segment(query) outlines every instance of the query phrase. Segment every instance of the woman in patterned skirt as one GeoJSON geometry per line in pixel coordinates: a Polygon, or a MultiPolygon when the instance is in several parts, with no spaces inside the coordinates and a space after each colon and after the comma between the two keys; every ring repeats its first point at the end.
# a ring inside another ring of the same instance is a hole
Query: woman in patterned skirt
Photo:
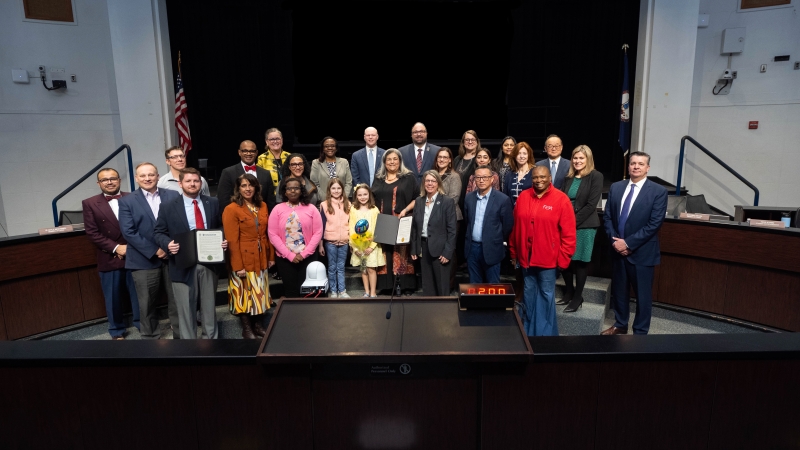
{"type": "MultiPolygon", "coordinates": [[[[415,177],[403,164],[400,152],[394,148],[386,150],[382,158],[382,164],[374,181],[372,189],[377,207],[382,214],[391,214],[398,217],[403,217],[413,210],[415,199],[419,193],[415,177]]],[[[410,295],[416,288],[416,277],[413,263],[410,257],[409,245],[399,245],[395,246],[383,245],[382,247],[386,261],[386,270],[379,270],[377,290],[390,290],[394,288],[394,276],[398,275],[400,288],[406,295],[410,295]]]]}
{"type": "Polygon", "coordinates": [[[591,260],[594,242],[597,229],[601,224],[596,209],[601,197],[603,182],[603,175],[594,168],[593,156],[590,148],[584,144],[573,149],[570,169],[565,182],[564,191],[572,202],[576,220],[577,236],[577,243],[576,250],[569,267],[562,272],[565,283],[564,297],[556,304],[567,304],[564,312],[575,312],[583,303],[582,293],[587,277],[587,265],[591,260]],[[573,277],[576,281],[573,287],[573,277]]]}
{"type": "Polygon", "coordinates": [[[266,270],[274,265],[274,251],[267,240],[268,208],[261,196],[261,185],[253,174],[243,174],[237,178],[237,187],[229,205],[225,209],[222,216],[224,231],[228,244],[230,271],[228,293],[230,313],[240,317],[242,325],[242,336],[246,339],[254,339],[264,336],[263,314],[270,307],[268,278],[266,276],[266,270]]]}

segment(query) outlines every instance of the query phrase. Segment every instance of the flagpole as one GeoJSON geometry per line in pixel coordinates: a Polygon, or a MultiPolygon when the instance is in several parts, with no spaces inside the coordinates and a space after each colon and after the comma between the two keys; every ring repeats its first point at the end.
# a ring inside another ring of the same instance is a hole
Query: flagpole
{"type": "Polygon", "coordinates": [[[181,78],[182,80],[181,63],[181,53],[179,50],[178,59],[178,67],[179,75],[181,78]]]}
{"type": "MultiPolygon", "coordinates": [[[[627,180],[627,156],[629,153],[629,149],[623,153],[623,180],[627,180]]],[[[627,50],[630,46],[626,43],[625,42],[622,46],[622,50],[624,51],[625,56],[627,56],[627,50]]],[[[180,54],[179,56],[179,63],[180,61],[180,54]]]]}

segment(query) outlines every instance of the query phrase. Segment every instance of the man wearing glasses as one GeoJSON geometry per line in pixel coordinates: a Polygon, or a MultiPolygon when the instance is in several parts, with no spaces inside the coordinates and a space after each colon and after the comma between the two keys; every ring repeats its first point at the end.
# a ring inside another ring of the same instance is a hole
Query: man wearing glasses
{"type": "Polygon", "coordinates": [[[123,340],[126,328],[124,321],[121,294],[123,287],[127,288],[131,302],[134,326],[140,327],[139,320],[140,314],[137,296],[131,271],[124,268],[127,249],[127,242],[121,232],[119,222],[119,199],[129,193],[120,193],[120,175],[114,168],[103,168],[97,173],[98,183],[102,193],[82,201],[85,233],[96,247],[97,263],[109,325],[109,332],[112,340],[123,340]]]}
{"type": "Polygon", "coordinates": [[[282,166],[290,154],[282,148],[283,143],[282,134],[278,128],[270,128],[265,133],[265,139],[267,147],[267,151],[258,156],[257,163],[258,166],[270,172],[274,189],[272,194],[276,194],[281,177],[282,166]]]}
{"type": "Polygon", "coordinates": [[[402,156],[403,165],[415,175],[417,182],[420,186],[422,174],[428,170],[433,169],[435,156],[440,147],[427,142],[428,133],[424,124],[418,122],[413,125],[411,132],[412,143],[398,149],[402,156]]]}
{"type": "Polygon", "coordinates": [[[505,243],[511,233],[514,219],[513,208],[510,198],[500,191],[492,189],[492,170],[488,165],[477,166],[474,173],[477,189],[467,194],[465,201],[464,218],[467,225],[464,252],[467,261],[470,283],[500,283],[500,264],[505,255],[505,243]]]}
{"type": "MultiPolygon", "coordinates": [[[[165,152],[166,162],[170,170],[158,180],[157,188],[168,189],[182,193],[179,181],[179,177],[180,171],[186,167],[186,158],[183,149],[179,146],[175,146],[168,148],[165,152]]],[[[210,192],[208,184],[205,178],[201,177],[201,181],[202,185],[200,190],[200,194],[209,196],[210,192]]]]}
{"type": "Polygon", "coordinates": [[[236,186],[238,177],[246,173],[250,173],[256,177],[260,184],[263,197],[270,211],[273,209],[276,203],[275,196],[275,189],[272,183],[272,178],[270,172],[256,165],[257,151],[254,141],[246,140],[241,142],[238,151],[240,162],[232,166],[225,168],[221,173],[218,186],[217,195],[221,212],[230,203],[236,186]]]}
{"type": "Polygon", "coordinates": [[[561,157],[563,146],[561,138],[554,134],[550,134],[545,141],[545,148],[548,158],[537,162],[535,166],[541,166],[548,167],[551,173],[553,187],[559,190],[563,190],[565,179],[570,167],[570,161],[561,157]]]}

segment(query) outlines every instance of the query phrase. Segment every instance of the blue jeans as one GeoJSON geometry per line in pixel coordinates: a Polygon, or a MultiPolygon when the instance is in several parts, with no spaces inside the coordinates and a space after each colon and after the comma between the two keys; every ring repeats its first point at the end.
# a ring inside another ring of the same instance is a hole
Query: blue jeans
{"type": "Polygon", "coordinates": [[[482,247],[482,243],[472,241],[468,255],[466,255],[469,275],[469,279],[470,283],[500,283],[500,263],[489,265],[485,263],[482,247]]]}
{"type": "Polygon", "coordinates": [[[549,269],[531,267],[522,269],[524,277],[524,286],[523,299],[526,310],[526,317],[524,321],[524,327],[528,336],[558,336],[558,332],[554,297],[557,272],[555,268],[549,269]]]}
{"type": "Polygon", "coordinates": [[[328,265],[327,270],[329,282],[329,291],[333,293],[338,293],[346,290],[344,273],[348,249],[348,244],[338,246],[325,240],[324,244],[326,255],[328,259],[328,265]]]}

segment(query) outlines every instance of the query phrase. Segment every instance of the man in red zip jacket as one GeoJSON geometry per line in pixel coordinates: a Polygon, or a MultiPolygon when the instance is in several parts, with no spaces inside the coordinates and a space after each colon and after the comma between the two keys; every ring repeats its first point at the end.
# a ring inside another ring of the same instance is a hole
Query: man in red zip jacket
{"type": "Polygon", "coordinates": [[[519,195],[514,211],[514,225],[509,242],[510,253],[513,264],[521,266],[524,277],[524,288],[523,299],[526,310],[524,326],[528,336],[558,336],[555,305],[555,287],[558,268],[563,269],[568,267],[576,248],[576,223],[571,203],[567,195],[554,188],[549,170],[546,166],[536,166],[533,170],[532,181],[533,187],[524,191],[519,195]]]}

